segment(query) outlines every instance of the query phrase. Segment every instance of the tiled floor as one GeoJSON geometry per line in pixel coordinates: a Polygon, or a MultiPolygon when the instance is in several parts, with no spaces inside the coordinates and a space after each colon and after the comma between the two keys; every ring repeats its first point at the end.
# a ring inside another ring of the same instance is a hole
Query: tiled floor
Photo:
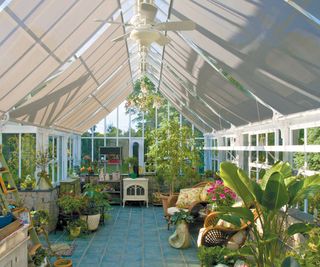
{"type": "Polygon", "coordinates": [[[193,234],[192,246],[187,249],[173,249],[168,243],[168,237],[174,232],[174,226],[168,232],[166,222],[163,217],[163,212],[162,207],[149,207],[129,206],[124,208],[117,206],[113,206],[111,212],[111,219],[107,220],[104,226],[100,226],[98,230],[90,235],[84,236],[73,241],[69,241],[67,236],[60,232],[49,236],[55,242],[75,242],[76,248],[72,256],[73,266],[84,267],[88,266],[93,267],[120,267],[124,266],[133,267],[165,267],[200,266],[197,256],[197,249],[195,243],[195,238],[197,230],[196,225],[190,229],[193,234]]]}

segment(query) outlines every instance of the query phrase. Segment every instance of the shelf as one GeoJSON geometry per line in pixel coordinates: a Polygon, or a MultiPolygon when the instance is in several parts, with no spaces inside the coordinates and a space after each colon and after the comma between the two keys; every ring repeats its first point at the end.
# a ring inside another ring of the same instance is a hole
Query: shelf
{"type": "Polygon", "coordinates": [[[120,194],[120,191],[105,191],[103,192],[110,193],[115,193],[120,194]]]}
{"type": "Polygon", "coordinates": [[[104,181],[99,181],[98,179],[98,183],[120,183],[121,181],[120,180],[116,180],[104,181]]]}

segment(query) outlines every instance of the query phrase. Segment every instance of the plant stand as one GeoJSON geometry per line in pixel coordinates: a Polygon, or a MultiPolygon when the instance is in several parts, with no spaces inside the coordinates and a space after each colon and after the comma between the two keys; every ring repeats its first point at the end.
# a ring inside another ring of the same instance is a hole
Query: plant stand
{"type": "Polygon", "coordinates": [[[175,232],[169,237],[169,241],[168,239],[170,245],[175,248],[186,248],[190,247],[191,242],[189,241],[191,240],[189,231],[188,226],[188,224],[184,221],[180,221],[182,222],[177,223],[175,232]]]}

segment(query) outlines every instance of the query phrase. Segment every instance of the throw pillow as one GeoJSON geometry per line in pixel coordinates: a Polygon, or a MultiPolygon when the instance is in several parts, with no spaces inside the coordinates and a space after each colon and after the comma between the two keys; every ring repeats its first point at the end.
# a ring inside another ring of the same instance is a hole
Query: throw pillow
{"type": "Polygon", "coordinates": [[[200,200],[203,201],[208,201],[208,194],[207,190],[211,187],[212,184],[211,183],[207,183],[203,188],[200,194],[200,200]]]}
{"type": "Polygon", "coordinates": [[[229,222],[225,221],[221,219],[217,222],[217,226],[219,226],[225,228],[231,229],[233,230],[238,229],[238,227],[234,225],[229,222]]]}
{"type": "Polygon", "coordinates": [[[193,202],[200,201],[200,193],[202,190],[201,186],[200,188],[191,188],[181,189],[179,194],[178,199],[176,203],[176,207],[181,208],[189,208],[189,207],[193,202]]]}

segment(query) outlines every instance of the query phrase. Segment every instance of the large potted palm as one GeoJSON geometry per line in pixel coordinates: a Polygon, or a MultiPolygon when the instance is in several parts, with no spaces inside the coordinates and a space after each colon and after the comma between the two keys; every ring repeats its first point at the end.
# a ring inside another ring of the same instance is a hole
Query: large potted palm
{"type": "Polygon", "coordinates": [[[167,194],[162,194],[161,197],[165,214],[166,216],[167,206],[167,202],[170,195],[174,194],[175,190],[178,188],[179,180],[184,178],[184,173],[189,173],[191,169],[198,167],[199,157],[199,152],[195,145],[195,140],[190,127],[184,126],[181,127],[179,122],[176,118],[171,120],[166,120],[162,122],[159,128],[153,130],[147,137],[150,144],[150,149],[147,155],[149,162],[154,164],[157,175],[161,175],[169,189],[167,194]]]}

